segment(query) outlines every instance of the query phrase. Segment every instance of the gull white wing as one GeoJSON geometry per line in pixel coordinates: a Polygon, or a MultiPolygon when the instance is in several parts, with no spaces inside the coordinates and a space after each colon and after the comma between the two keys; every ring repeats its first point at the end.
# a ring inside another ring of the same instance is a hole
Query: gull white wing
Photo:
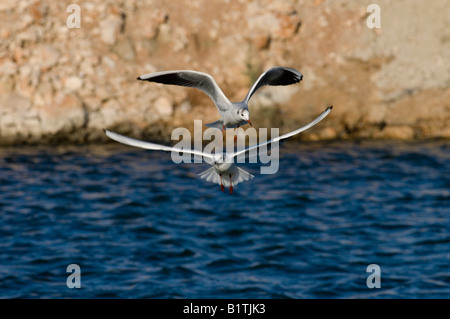
{"type": "Polygon", "coordinates": [[[244,102],[247,104],[254,92],[263,86],[267,85],[274,86],[283,86],[297,83],[301,81],[303,77],[301,73],[294,69],[285,67],[275,67],[270,69],[263,73],[253,85],[244,100],[244,102]]]}
{"type": "Polygon", "coordinates": [[[173,71],[165,71],[147,74],[141,76],[136,79],[140,80],[165,84],[197,88],[207,94],[213,101],[220,111],[226,111],[231,103],[226,97],[213,78],[213,77],[205,73],[188,70],[177,70],[173,71]]]}
{"type": "Polygon", "coordinates": [[[155,143],[147,142],[128,137],[112,132],[113,131],[104,130],[105,134],[110,138],[118,142],[128,145],[145,149],[172,152],[172,151],[177,152],[187,153],[195,155],[204,157],[213,161],[214,161],[214,155],[197,150],[185,149],[156,144],[155,143]]]}
{"type": "Polygon", "coordinates": [[[330,106],[318,116],[315,120],[304,126],[298,129],[272,139],[263,143],[251,146],[243,150],[229,154],[226,155],[230,159],[239,155],[247,152],[254,149],[259,148],[265,145],[271,144],[298,134],[312,127],[318,123],[323,119],[331,112],[332,106],[330,106]]]}

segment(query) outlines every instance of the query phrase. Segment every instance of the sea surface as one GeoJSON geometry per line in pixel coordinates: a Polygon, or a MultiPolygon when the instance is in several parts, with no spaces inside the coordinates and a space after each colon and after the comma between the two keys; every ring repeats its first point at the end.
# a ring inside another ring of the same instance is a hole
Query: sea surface
{"type": "Polygon", "coordinates": [[[253,180],[237,185],[232,195],[196,177],[208,164],[173,164],[170,154],[142,150],[115,143],[85,146],[31,146],[0,148],[0,298],[450,298],[450,141],[404,142],[363,142],[286,143],[280,150],[280,167],[275,175],[259,175],[259,167],[246,167],[256,176],[253,180]],[[67,284],[77,283],[77,273],[67,272],[67,266],[78,265],[80,288],[69,288],[67,284]]]}

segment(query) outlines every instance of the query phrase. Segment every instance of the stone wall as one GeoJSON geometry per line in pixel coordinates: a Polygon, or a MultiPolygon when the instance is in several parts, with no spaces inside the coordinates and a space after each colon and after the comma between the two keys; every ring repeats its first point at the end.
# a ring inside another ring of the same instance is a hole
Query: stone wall
{"type": "Polygon", "coordinates": [[[284,87],[266,87],[255,94],[250,103],[252,121],[256,127],[279,127],[282,133],[307,123],[331,103],[335,108],[326,120],[298,138],[311,140],[343,138],[384,138],[413,139],[450,137],[450,9],[447,0],[424,1],[420,0],[376,0],[381,9],[381,29],[367,28],[367,6],[374,1],[328,0],[271,1],[267,0],[233,1],[198,0],[148,1],[80,1],[81,28],[67,28],[67,19],[72,12],[67,12],[67,7],[76,1],[1,0],[0,5],[0,144],[43,143],[79,143],[104,141],[103,127],[146,139],[169,140],[172,129],[179,126],[193,128],[193,119],[201,119],[206,123],[219,119],[217,110],[209,98],[198,90],[136,81],[137,76],[155,71],[179,69],[192,69],[212,74],[231,101],[242,100],[255,79],[266,69],[278,65],[294,67],[304,74],[301,84],[284,87]]]}

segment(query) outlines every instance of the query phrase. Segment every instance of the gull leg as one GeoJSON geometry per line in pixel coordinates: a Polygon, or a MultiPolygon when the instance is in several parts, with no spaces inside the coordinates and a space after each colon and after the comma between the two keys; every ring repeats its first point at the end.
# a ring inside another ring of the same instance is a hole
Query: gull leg
{"type": "Polygon", "coordinates": [[[222,174],[219,174],[220,177],[221,191],[224,192],[224,186],[222,182],[222,174]]]}
{"type": "MultiPolygon", "coordinates": [[[[236,144],[237,140],[237,134],[235,134],[234,137],[234,141],[236,144]]],[[[238,124],[236,128],[236,130],[239,128],[240,124],[238,124]]]]}
{"type": "Polygon", "coordinates": [[[225,130],[226,130],[225,125],[223,125],[222,130],[222,138],[221,143],[223,147],[223,138],[225,130]]]}
{"type": "Polygon", "coordinates": [[[230,179],[230,185],[229,190],[231,195],[233,192],[232,180],[232,176],[230,173],[229,177],[230,179]]]}

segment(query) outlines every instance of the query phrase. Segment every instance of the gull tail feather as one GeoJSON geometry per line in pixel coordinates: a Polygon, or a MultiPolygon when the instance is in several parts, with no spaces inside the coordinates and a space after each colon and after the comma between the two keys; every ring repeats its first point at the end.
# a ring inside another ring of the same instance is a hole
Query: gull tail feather
{"type": "MultiPolygon", "coordinates": [[[[231,177],[233,187],[239,184],[239,183],[247,181],[253,178],[254,178],[254,176],[248,172],[241,168],[237,167],[237,170],[234,171],[231,177]]],[[[225,175],[224,175],[222,179],[224,187],[229,187],[230,185],[230,181],[229,176],[225,175]]],[[[219,179],[219,183],[220,185],[220,181],[219,179]]]]}
{"type": "MultiPolygon", "coordinates": [[[[238,167],[236,171],[231,176],[233,187],[240,183],[247,181],[255,177],[245,170],[238,167]]],[[[212,183],[220,185],[220,176],[217,172],[214,167],[211,167],[206,170],[198,174],[200,178],[212,183]]],[[[225,187],[230,187],[230,181],[228,176],[224,175],[222,178],[222,182],[225,187]]]]}
{"type": "Polygon", "coordinates": [[[245,170],[238,167],[238,172],[239,172],[237,177],[235,181],[233,177],[233,184],[236,185],[241,182],[244,182],[254,178],[254,175],[246,171],[245,170]]]}
{"type": "Polygon", "coordinates": [[[222,120],[217,120],[217,121],[206,124],[204,124],[208,127],[212,128],[216,128],[222,130],[223,126],[223,124],[222,120]]]}
{"type": "MultiPolygon", "coordinates": [[[[217,120],[217,121],[206,124],[205,124],[207,127],[220,129],[221,131],[223,128],[223,121],[221,120],[217,120]]],[[[226,129],[235,128],[237,127],[237,124],[228,124],[224,126],[226,129]]],[[[238,125],[242,126],[248,123],[246,122],[248,121],[243,121],[238,125]]]]}
{"type": "Polygon", "coordinates": [[[214,167],[211,167],[206,170],[198,174],[198,176],[202,179],[207,180],[205,181],[211,182],[215,184],[219,184],[220,186],[220,177],[218,173],[216,171],[214,167]]]}

